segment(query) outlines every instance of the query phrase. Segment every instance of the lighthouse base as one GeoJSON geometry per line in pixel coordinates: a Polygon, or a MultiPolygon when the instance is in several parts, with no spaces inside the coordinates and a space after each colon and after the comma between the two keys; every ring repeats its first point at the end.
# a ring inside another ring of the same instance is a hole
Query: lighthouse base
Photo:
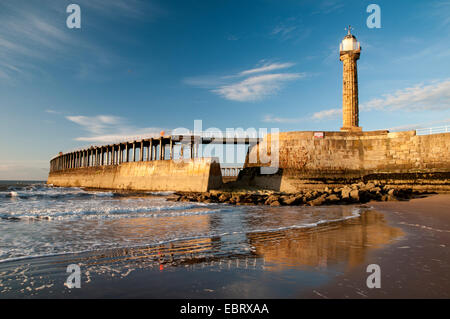
{"type": "Polygon", "coordinates": [[[357,126],[354,126],[350,127],[341,127],[341,129],[340,130],[344,132],[362,132],[362,127],[357,126]]]}

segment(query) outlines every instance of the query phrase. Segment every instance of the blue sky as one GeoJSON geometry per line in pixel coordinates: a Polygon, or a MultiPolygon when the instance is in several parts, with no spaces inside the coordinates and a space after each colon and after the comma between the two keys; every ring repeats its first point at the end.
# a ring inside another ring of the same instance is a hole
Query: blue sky
{"type": "Polygon", "coordinates": [[[358,62],[360,113],[360,124],[364,130],[387,129],[397,130],[448,125],[450,120],[450,1],[341,1],[337,0],[309,1],[188,1],[86,0],[56,1],[0,1],[0,179],[46,179],[49,158],[60,152],[89,144],[104,143],[117,138],[156,133],[181,127],[192,128],[195,119],[202,119],[204,128],[278,128],[282,131],[303,130],[339,130],[342,123],[340,111],[342,104],[342,65],[339,59],[339,43],[346,34],[345,27],[351,24],[362,47],[361,57],[358,62]],[[66,24],[66,6],[76,2],[81,8],[81,29],[67,29],[66,24]],[[377,3],[381,9],[381,29],[369,29],[366,25],[367,5],[377,3]]]}

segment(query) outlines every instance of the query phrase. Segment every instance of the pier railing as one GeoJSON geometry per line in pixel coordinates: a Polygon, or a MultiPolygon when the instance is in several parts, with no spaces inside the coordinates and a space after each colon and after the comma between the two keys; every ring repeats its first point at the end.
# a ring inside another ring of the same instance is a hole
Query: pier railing
{"type": "Polygon", "coordinates": [[[446,125],[448,126],[443,126],[427,128],[416,129],[416,135],[425,135],[434,134],[445,133],[449,133],[450,131],[450,125],[446,125]]]}
{"type": "MultiPolygon", "coordinates": [[[[262,139],[257,137],[241,136],[228,136],[222,137],[204,134],[200,135],[175,135],[146,138],[139,140],[119,142],[107,145],[91,146],[84,148],[70,151],[65,153],[61,152],[50,161],[50,172],[54,172],[68,169],[90,167],[108,165],[117,165],[126,162],[162,160],[171,160],[177,158],[174,150],[175,146],[179,149],[177,153],[178,158],[199,158],[199,144],[256,144],[262,139]]],[[[238,172],[236,167],[225,170],[225,174],[237,174],[232,176],[237,176],[238,172]]]]}
{"type": "Polygon", "coordinates": [[[238,173],[244,168],[242,167],[223,167],[221,168],[222,176],[225,176],[236,177],[240,174],[238,173]]]}
{"type": "Polygon", "coordinates": [[[117,165],[126,162],[145,161],[174,159],[174,147],[177,142],[180,148],[179,154],[180,158],[184,158],[185,148],[188,148],[190,158],[195,158],[198,154],[198,145],[192,135],[187,138],[167,136],[162,136],[158,138],[143,139],[139,141],[122,142],[115,144],[96,146],[91,146],[87,148],[59,154],[50,161],[50,172],[53,172],[67,169],[109,165],[117,165]]]}

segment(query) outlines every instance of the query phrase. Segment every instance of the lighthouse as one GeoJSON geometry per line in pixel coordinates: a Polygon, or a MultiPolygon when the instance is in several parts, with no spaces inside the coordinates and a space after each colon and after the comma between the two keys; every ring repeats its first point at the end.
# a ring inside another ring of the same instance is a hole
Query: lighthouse
{"type": "Polygon", "coordinates": [[[358,93],[357,62],[360,56],[361,49],[360,45],[355,36],[351,34],[351,28],[349,25],[348,30],[348,34],[345,36],[340,45],[340,59],[343,63],[343,125],[340,131],[346,131],[353,132],[362,131],[362,129],[359,125],[358,93]]]}

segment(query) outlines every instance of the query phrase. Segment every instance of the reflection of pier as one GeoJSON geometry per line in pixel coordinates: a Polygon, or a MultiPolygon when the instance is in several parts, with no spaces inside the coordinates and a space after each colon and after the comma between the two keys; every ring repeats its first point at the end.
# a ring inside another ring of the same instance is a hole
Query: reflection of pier
{"type": "Polygon", "coordinates": [[[351,267],[355,266],[364,262],[369,249],[373,249],[389,243],[394,239],[404,235],[401,230],[387,225],[382,214],[374,211],[369,211],[364,213],[359,217],[340,222],[331,222],[319,226],[301,229],[284,231],[249,233],[248,237],[251,245],[255,247],[256,254],[264,258],[273,270],[289,267],[309,266],[325,268],[343,262],[351,267]]]}

